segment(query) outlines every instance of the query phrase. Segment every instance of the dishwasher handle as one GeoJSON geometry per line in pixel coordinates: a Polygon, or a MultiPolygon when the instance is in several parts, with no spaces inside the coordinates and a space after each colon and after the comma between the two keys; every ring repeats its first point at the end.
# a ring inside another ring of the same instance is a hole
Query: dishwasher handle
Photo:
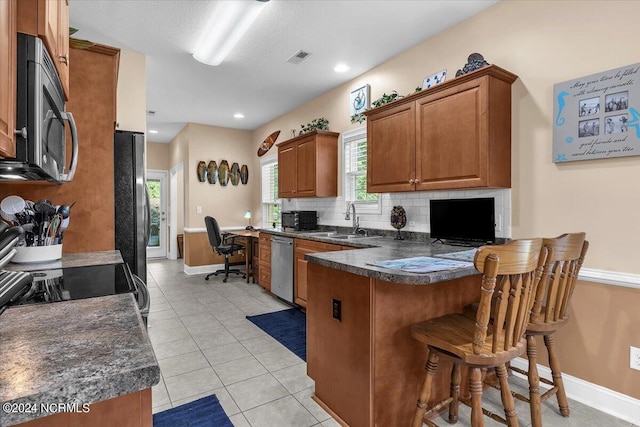
{"type": "Polygon", "coordinates": [[[272,243],[283,244],[289,245],[293,245],[293,239],[287,238],[280,238],[273,236],[272,235],[272,240],[271,238],[272,243]]]}

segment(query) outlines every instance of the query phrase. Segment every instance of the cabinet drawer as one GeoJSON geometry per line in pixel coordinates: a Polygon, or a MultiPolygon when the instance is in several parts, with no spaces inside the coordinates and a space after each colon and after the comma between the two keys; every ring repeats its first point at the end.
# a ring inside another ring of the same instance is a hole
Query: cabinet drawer
{"type": "Polygon", "coordinates": [[[271,248],[269,247],[261,246],[259,252],[259,258],[260,262],[265,262],[269,264],[270,264],[271,258],[271,248]]]}
{"type": "Polygon", "coordinates": [[[303,249],[308,253],[317,252],[321,252],[338,251],[342,249],[340,245],[333,244],[314,241],[302,239],[295,239],[295,247],[298,248],[303,249]]]}
{"type": "Polygon", "coordinates": [[[267,264],[260,261],[258,269],[258,275],[259,279],[258,281],[261,286],[265,287],[265,289],[270,290],[270,286],[271,272],[270,264],[267,264]]]}
{"type": "Polygon", "coordinates": [[[272,234],[260,232],[262,233],[259,233],[259,241],[260,245],[267,244],[270,246],[271,239],[271,235],[272,234]]]}

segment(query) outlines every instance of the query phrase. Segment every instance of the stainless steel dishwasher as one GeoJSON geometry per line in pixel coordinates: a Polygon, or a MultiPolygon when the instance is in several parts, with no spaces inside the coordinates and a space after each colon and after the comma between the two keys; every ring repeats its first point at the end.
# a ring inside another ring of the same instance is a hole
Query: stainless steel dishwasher
{"type": "Polygon", "coordinates": [[[271,290],[274,294],[287,301],[293,302],[294,296],[294,254],[293,239],[279,236],[272,236],[271,241],[271,290]]]}

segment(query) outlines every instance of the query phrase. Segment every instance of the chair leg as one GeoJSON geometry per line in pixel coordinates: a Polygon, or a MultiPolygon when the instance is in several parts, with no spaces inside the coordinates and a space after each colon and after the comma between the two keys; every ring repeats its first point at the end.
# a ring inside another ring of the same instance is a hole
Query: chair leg
{"type": "Polygon", "coordinates": [[[434,351],[430,351],[425,368],[426,376],[422,386],[413,421],[412,427],[422,427],[423,423],[423,419],[425,414],[430,397],[433,379],[437,371],[439,358],[438,354],[434,351]]]}
{"type": "Polygon", "coordinates": [[[480,368],[474,367],[470,368],[469,379],[469,389],[471,396],[471,427],[484,427],[484,421],[481,400],[483,387],[482,380],[482,373],[480,368]]]}
{"type": "Polygon", "coordinates": [[[508,377],[507,370],[505,365],[496,366],[496,375],[500,384],[501,399],[503,404],[505,414],[505,418],[509,427],[518,427],[518,422],[513,396],[512,396],[508,382],[508,377]]]}
{"type": "Polygon", "coordinates": [[[539,374],[537,368],[537,344],[536,337],[528,334],[526,338],[527,342],[528,371],[529,393],[529,401],[532,427],[542,427],[541,412],[540,381],[539,374]]]}
{"type": "Polygon", "coordinates": [[[460,370],[460,365],[454,363],[452,371],[451,382],[451,395],[452,401],[449,406],[449,423],[453,424],[457,423],[458,419],[459,398],[460,392],[461,375],[460,370]]]}
{"type": "Polygon", "coordinates": [[[554,343],[554,339],[552,335],[544,335],[544,341],[548,351],[550,370],[551,368],[554,386],[557,388],[557,392],[556,396],[558,401],[559,408],[561,415],[568,417],[570,413],[568,402],[565,391],[560,364],[555,351],[554,343]]]}

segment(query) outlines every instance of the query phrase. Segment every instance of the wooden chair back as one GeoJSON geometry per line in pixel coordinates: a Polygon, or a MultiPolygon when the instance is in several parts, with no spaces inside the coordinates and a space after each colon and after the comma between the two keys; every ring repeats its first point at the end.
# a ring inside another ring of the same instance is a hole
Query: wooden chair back
{"type": "Polygon", "coordinates": [[[589,244],[585,239],[586,235],[584,232],[564,234],[555,238],[549,238],[543,239],[543,244],[548,250],[548,255],[544,266],[541,280],[535,298],[530,320],[531,323],[552,323],[567,319],[567,312],[571,298],[577,282],[577,278],[587,252],[589,244]]]}
{"type": "Polygon", "coordinates": [[[476,323],[472,347],[474,354],[481,354],[486,342],[489,323],[493,327],[491,349],[492,353],[512,350],[519,344],[525,333],[538,283],[542,274],[542,267],[546,261],[547,251],[541,238],[536,239],[516,240],[503,245],[483,246],[477,252],[474,259],[475,267],[483,274],[481,295],[476,316],[476,323]]]}

